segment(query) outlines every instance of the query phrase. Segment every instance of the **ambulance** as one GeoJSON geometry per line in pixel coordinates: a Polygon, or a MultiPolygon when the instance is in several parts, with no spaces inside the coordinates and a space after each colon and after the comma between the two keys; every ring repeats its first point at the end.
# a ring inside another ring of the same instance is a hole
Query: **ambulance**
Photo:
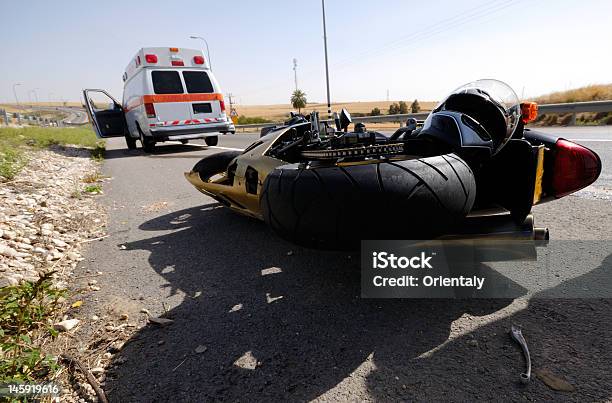
{"type": "Polygon", "coordinates": [[[215,146],[218,141],[218,134],[235,133],[235,127],[226,114],[226,109],[221,89],[201,51],[197,50],[171,47],[151,47],[140,49],[128,65],[123,76],[124,87],[122,103],[117,102],[107,91],[100,89],[83,89],[86,110],[97,136],[101,138],[125,137],[128,149],[135,149],[138,139],[145,152],[151,152],[157,142],[178,141],[185,143],[193,139],[203,139],[208,146],[215,146]]]}

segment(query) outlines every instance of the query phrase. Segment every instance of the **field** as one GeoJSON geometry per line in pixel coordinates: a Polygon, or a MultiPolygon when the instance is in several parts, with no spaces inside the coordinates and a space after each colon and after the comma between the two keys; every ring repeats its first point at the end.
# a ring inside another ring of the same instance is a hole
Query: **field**
{"type": "Polygon", "coordinates": [[[596,84],[564,91],[555,92],[537,97],[533,100],[539,104],[562,103],[580,102],[587,101],[608,100],[612,100],[612,84],[596,84]]]}
{"type": "MultiPolygon", "coordinates": [[[[274,104],[272,105],[236,105],[236,109],[239,115],[243,115],[247,117],[259,117],[274,121],[280,121],[287,118],[290,112],[295,110],[290,104],[274,104]]],[[[345,107],[351,114],[369,114],[375,106],[380,109],[382,114],[387,114],[389,107],[392,103],[397,103],[400,101],[368,101],[364,102],[344,102],[332,103],[331,108],[333,113],[345,107]]],[[[323,117],[327,111],[327,104],[319,103],[308,103],[306,107],[302,109],[302,113],[308,113],[312,111],[319,111],[323,117]]],[[[436,102],[419,101],[421,107],[421,111],[426,112],[432,109],[436,104],[436,102]]],[[[409,106],[412,101],[406,100],[409,106]]]]}

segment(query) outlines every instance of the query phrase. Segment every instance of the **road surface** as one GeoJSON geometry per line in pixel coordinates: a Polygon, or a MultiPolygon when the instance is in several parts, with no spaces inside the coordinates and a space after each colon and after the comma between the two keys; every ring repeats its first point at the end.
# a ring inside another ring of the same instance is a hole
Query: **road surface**
{"type": "MultiPolygon", "coordinates": [[[[105,387],[111,401],[206,401],[210,400],[253,401],[306,400],[374,401],[401,400],[492,400],[503,396],[508,400],[608,400],[612,398],[612,341],[611,300],[360,300],[358,256],[344,253],[314,251],[294,246],[276,237],[261,222],[234,214],[192,188],[181,175],[203,157],[225,148],[243,148],[259,136],[243,134],[221,137],[218,148],[195,145],[160,145],[154,154],[126,150],[123,138],[108,141],[104,173],[112,178],[101,200],[108,208],[110,237],[91,245],[81,273],[101,271],[98,283],[103,290],[87,295],[84,307],[93,315],[105,316],[110,305],[135,317],[143,307],[156,316],[167,310],[174,323],[165,329],[149,325],[138,331],[128,345],[114,358],[116,369],[108,374],[105,387]],[[574,385],[576,392],[555,392],[537,379],[525,388],[516,382],[524,365],[520,352],[506,334],[514,322],[520,324],[530,345],[535,369],[545,368],[574,385]],[[194,352],[199,345],[207,348],[202,354],[194,352]]],[[[602,156],[605,172],[596,184],[597,192],[586,192],[535,208],[536,223],[550,227],[553,239],[598,239],[610,244],[612,236],[612,207],[609,200],[612,147],[610,128],[560,129],[569,138],[580,138],[602,156]]],[[[601,258],[599,270],[610,273],[612,255],[601,258]]]]}

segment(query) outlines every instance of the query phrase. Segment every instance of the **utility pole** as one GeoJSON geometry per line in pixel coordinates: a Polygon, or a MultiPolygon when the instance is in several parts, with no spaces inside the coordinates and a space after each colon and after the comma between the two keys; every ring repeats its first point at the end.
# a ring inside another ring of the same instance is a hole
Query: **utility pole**
{"type": "Polygon", "coordinates": [[[13,85],[13,90],[17,106],[18,109],[20,105],[19,102],[17,95],[16,88],[16,87],[22,85],[21,83],[16,83],[14,84],[13,85]]]}
{"type": "Polygon", "coordinates": [[[386,96],[386,100],[388,103],[389,99],[389,89],[387,89],[386,96]]]}
{"type": "Polygon", "coordinates": [[[325,6],[325,0],[322,0],[322,6],[323,26],[324,40],[325,62],[326,77],[327,95],[328,119],[332,118],[331,106],[330,95],[329,76],[328,63],[327,40],[326,29],[325,6]]]}
{"type": "Polygon", "coordinates": [[[294,77],[295,85],[295,89],[297,92],[298,88],[297,71],[297,59],[295,58],[294,57],[293,62],[294,77]]]}

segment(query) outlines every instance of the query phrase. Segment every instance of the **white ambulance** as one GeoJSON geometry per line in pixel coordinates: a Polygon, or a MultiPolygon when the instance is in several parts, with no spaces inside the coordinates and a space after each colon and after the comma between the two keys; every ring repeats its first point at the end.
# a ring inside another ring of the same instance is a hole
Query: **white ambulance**
{"type": "Polygon", "coordinates": [[[138,138],[146,152],[152,151],[156,142],[178,140],[185,143],[192,139],[204,139],[207,145],[214,146],[218,141],[218,133],[235,133],[235,127],[227,115],[221,90],[201,51],[190,49],[161,47],[141,48],[127,67],[123,76],[124,86],[122,105],[105,91],[100,89],[87,89],[83,91],[85,106],[97,136],[103,138],[124,136],[129,149],[135,149],[138,138]]]}

